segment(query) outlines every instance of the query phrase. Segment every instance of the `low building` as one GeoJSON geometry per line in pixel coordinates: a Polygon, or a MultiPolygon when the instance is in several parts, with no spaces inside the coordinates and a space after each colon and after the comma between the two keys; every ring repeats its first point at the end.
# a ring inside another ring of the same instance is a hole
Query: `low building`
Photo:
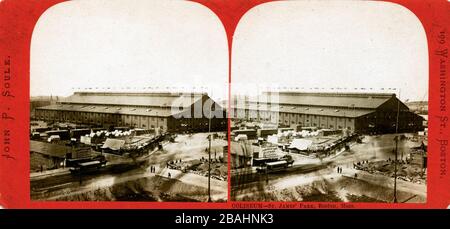
{"type": "Polygon", "coordinates": [[[31,140],[30,143],[30,171],[38,171],[50,169],[54,169],[59,168],[64,166],[64,162],[67,154],[71,151],[71,148],[63,145],[49,143],[31,140]]]}

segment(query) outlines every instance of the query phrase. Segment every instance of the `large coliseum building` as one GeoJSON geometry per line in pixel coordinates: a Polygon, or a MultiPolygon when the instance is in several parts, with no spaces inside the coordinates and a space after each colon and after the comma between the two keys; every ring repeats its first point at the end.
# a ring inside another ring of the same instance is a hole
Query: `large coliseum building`
{"type": "Polygon", "coordinates": [[[124,126],[148,129],[154,129],[158,128],[165,132],[179,132],[190,131],[195,132],[204,131],[208,131],[209,117],[211,118],[211,131],[226,131],[227,127],[227,121],[224,109],[212,101],[207,94],[201,93],[123,93],[101,92],[75,92],[74,94],[52,105],[36,108],[34,117],[38,120],[61,122],[70,122],[70,123],[107,126],[124,126]],[[203,112],[203,106],[208,107],[213,107],[211,117],[208,111],[203,112]]]}
{"type": "Polygon", "coordinates": [[[419,130],[423,130],[423,118],[420,116],[410,111],[408,107],[397,98],[395,94],[373,93],[311,93],[289,92],[277,92],[275,93],[265,93],[257,98],[234,98],[231,104],[232,117],[242,120],[266,122],[275,123],[282,126],[287,126],[298,125],[306,127],[313,127],[331,129],[346,129],[352,132],[363,133],[392,133],[396,131],[397,115],[398,112],[398,132],[414,132],[419,130]]]}

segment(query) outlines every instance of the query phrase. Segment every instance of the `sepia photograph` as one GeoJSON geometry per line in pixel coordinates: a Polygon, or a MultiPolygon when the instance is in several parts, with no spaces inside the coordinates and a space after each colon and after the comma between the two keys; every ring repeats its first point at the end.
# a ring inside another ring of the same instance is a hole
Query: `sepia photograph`
{"type": "Polygon", "coordinates": [[[34,30],[31,44],[30,123],[30,192],[32,201],[146,201],[169,202],[226,202],[228,197],[227,134],[227,118],[225,110],[228,87],[228,50],[225,32],[218,19],[206,8],[198,4],[186,1],[145,1],[95,0],[63,2],[52,7],[41,16],[34,30]],[[191,34],[204,34],[197,37],[191,34]]]}
{"type": "Polygon", "coordinates": [[[357,1],[286,1],[263,4],[252,9],[242,18],[234,36],[230,110],[231,124],[231,200],[236,201],[337,202],[414,203],[425,203],[427,198],[428,94],[428,56],[426,35],[418,18],[409,10],[399,5],[383,2],[357,1]]]}

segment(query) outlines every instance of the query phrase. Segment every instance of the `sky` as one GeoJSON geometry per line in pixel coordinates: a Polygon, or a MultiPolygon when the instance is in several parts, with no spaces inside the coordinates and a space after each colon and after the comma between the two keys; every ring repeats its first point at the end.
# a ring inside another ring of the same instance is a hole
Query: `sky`
{"type": "Polygon", "coordinates": [[[214,98],[226,99],[228,76],[228,48],[224,29],[219,20],[210,10],[199,4],[186,1],[144,0],[79,0],[61,3],[48,9],[40,18],[33,32],[31,45],[30,96],[49,95],[67,96],[76,91],[168,91],[207,91],[214,98]]]}
{"type": "MultiPolygon", "coordinates": [[[[52,7],[43,14],[36,25],[31,42],[31,79],[30,96],[47,95],[67,96],[76,91],[160,91],[164,90],[183,91],[206,91],[215,99],[225,99],[228,85],[228,60],[227,43],[224,29],[218,18],[206,7],[188,1],[144,0],[80,0],[64,2],[52,7]]],[[[280,87],[284,90],[357,92],[393,92],[399,94],[402,100],[428,100],[428,58],[426,36],[418,19],[412,12],[396,4],[371,1],[280,1],[260,5],[247,12],[239,23],[234,35],[232,63],[232,92],[255,93],[280,87]]]]}
{"type": "Polygon", "coordinates": [[[401,6],[391,3],[367,1],[281,1],[259,5],[247,12],[239,23],[234,36],[232,63],[232,93],[257,93],[267,89],[280,87],[284,90],[319,91],[360,92],[393,92],[400,95],[400,100],[428,100],[428,56],[426,36],[420,21],[412,12],[401,6]]]}

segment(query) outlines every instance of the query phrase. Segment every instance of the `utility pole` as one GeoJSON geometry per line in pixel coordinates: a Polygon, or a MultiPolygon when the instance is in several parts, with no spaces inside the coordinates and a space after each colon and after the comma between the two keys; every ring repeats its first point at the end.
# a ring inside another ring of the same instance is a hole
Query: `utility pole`
{"type": "Polygon", "coordinates": [[[396,135],[395,140],[396,143],[395,148],[395,153],[394,170],[394,198],[393,202],[396,203],[397,203],[397,191],[396,193],[397,187],[397,157],[398,153],[397,152],[398,142],[398,138],[396,135]]]}
{"type": "Polygon", "coordinates": [[[211,202],[211,189],[210,185],[211,173],[211,137],[212,139],[211,130],[211,113],[212,105],[213,105],[212,103],[210,108],[209,115],[209,120],[208,124],[209,132],[208,130],[209,135],[208,137],[209,141],[208,158],[209,158],[208,161],[208,198],[207,202],[211,202]]]}
{"type": "Polygon", "coordinates": [[[395,151],[394,170],[394,198],[393,202],[396,203],[397,203],[397,174],[398,148],[398,144],[399,138],[397,134],[398,134],[399,116],[400,97],[400,90],[399,93],[399,98],[397,98],[397,108],[396,127],[396,135],[394,139],[395,141],[395,151]]]}

